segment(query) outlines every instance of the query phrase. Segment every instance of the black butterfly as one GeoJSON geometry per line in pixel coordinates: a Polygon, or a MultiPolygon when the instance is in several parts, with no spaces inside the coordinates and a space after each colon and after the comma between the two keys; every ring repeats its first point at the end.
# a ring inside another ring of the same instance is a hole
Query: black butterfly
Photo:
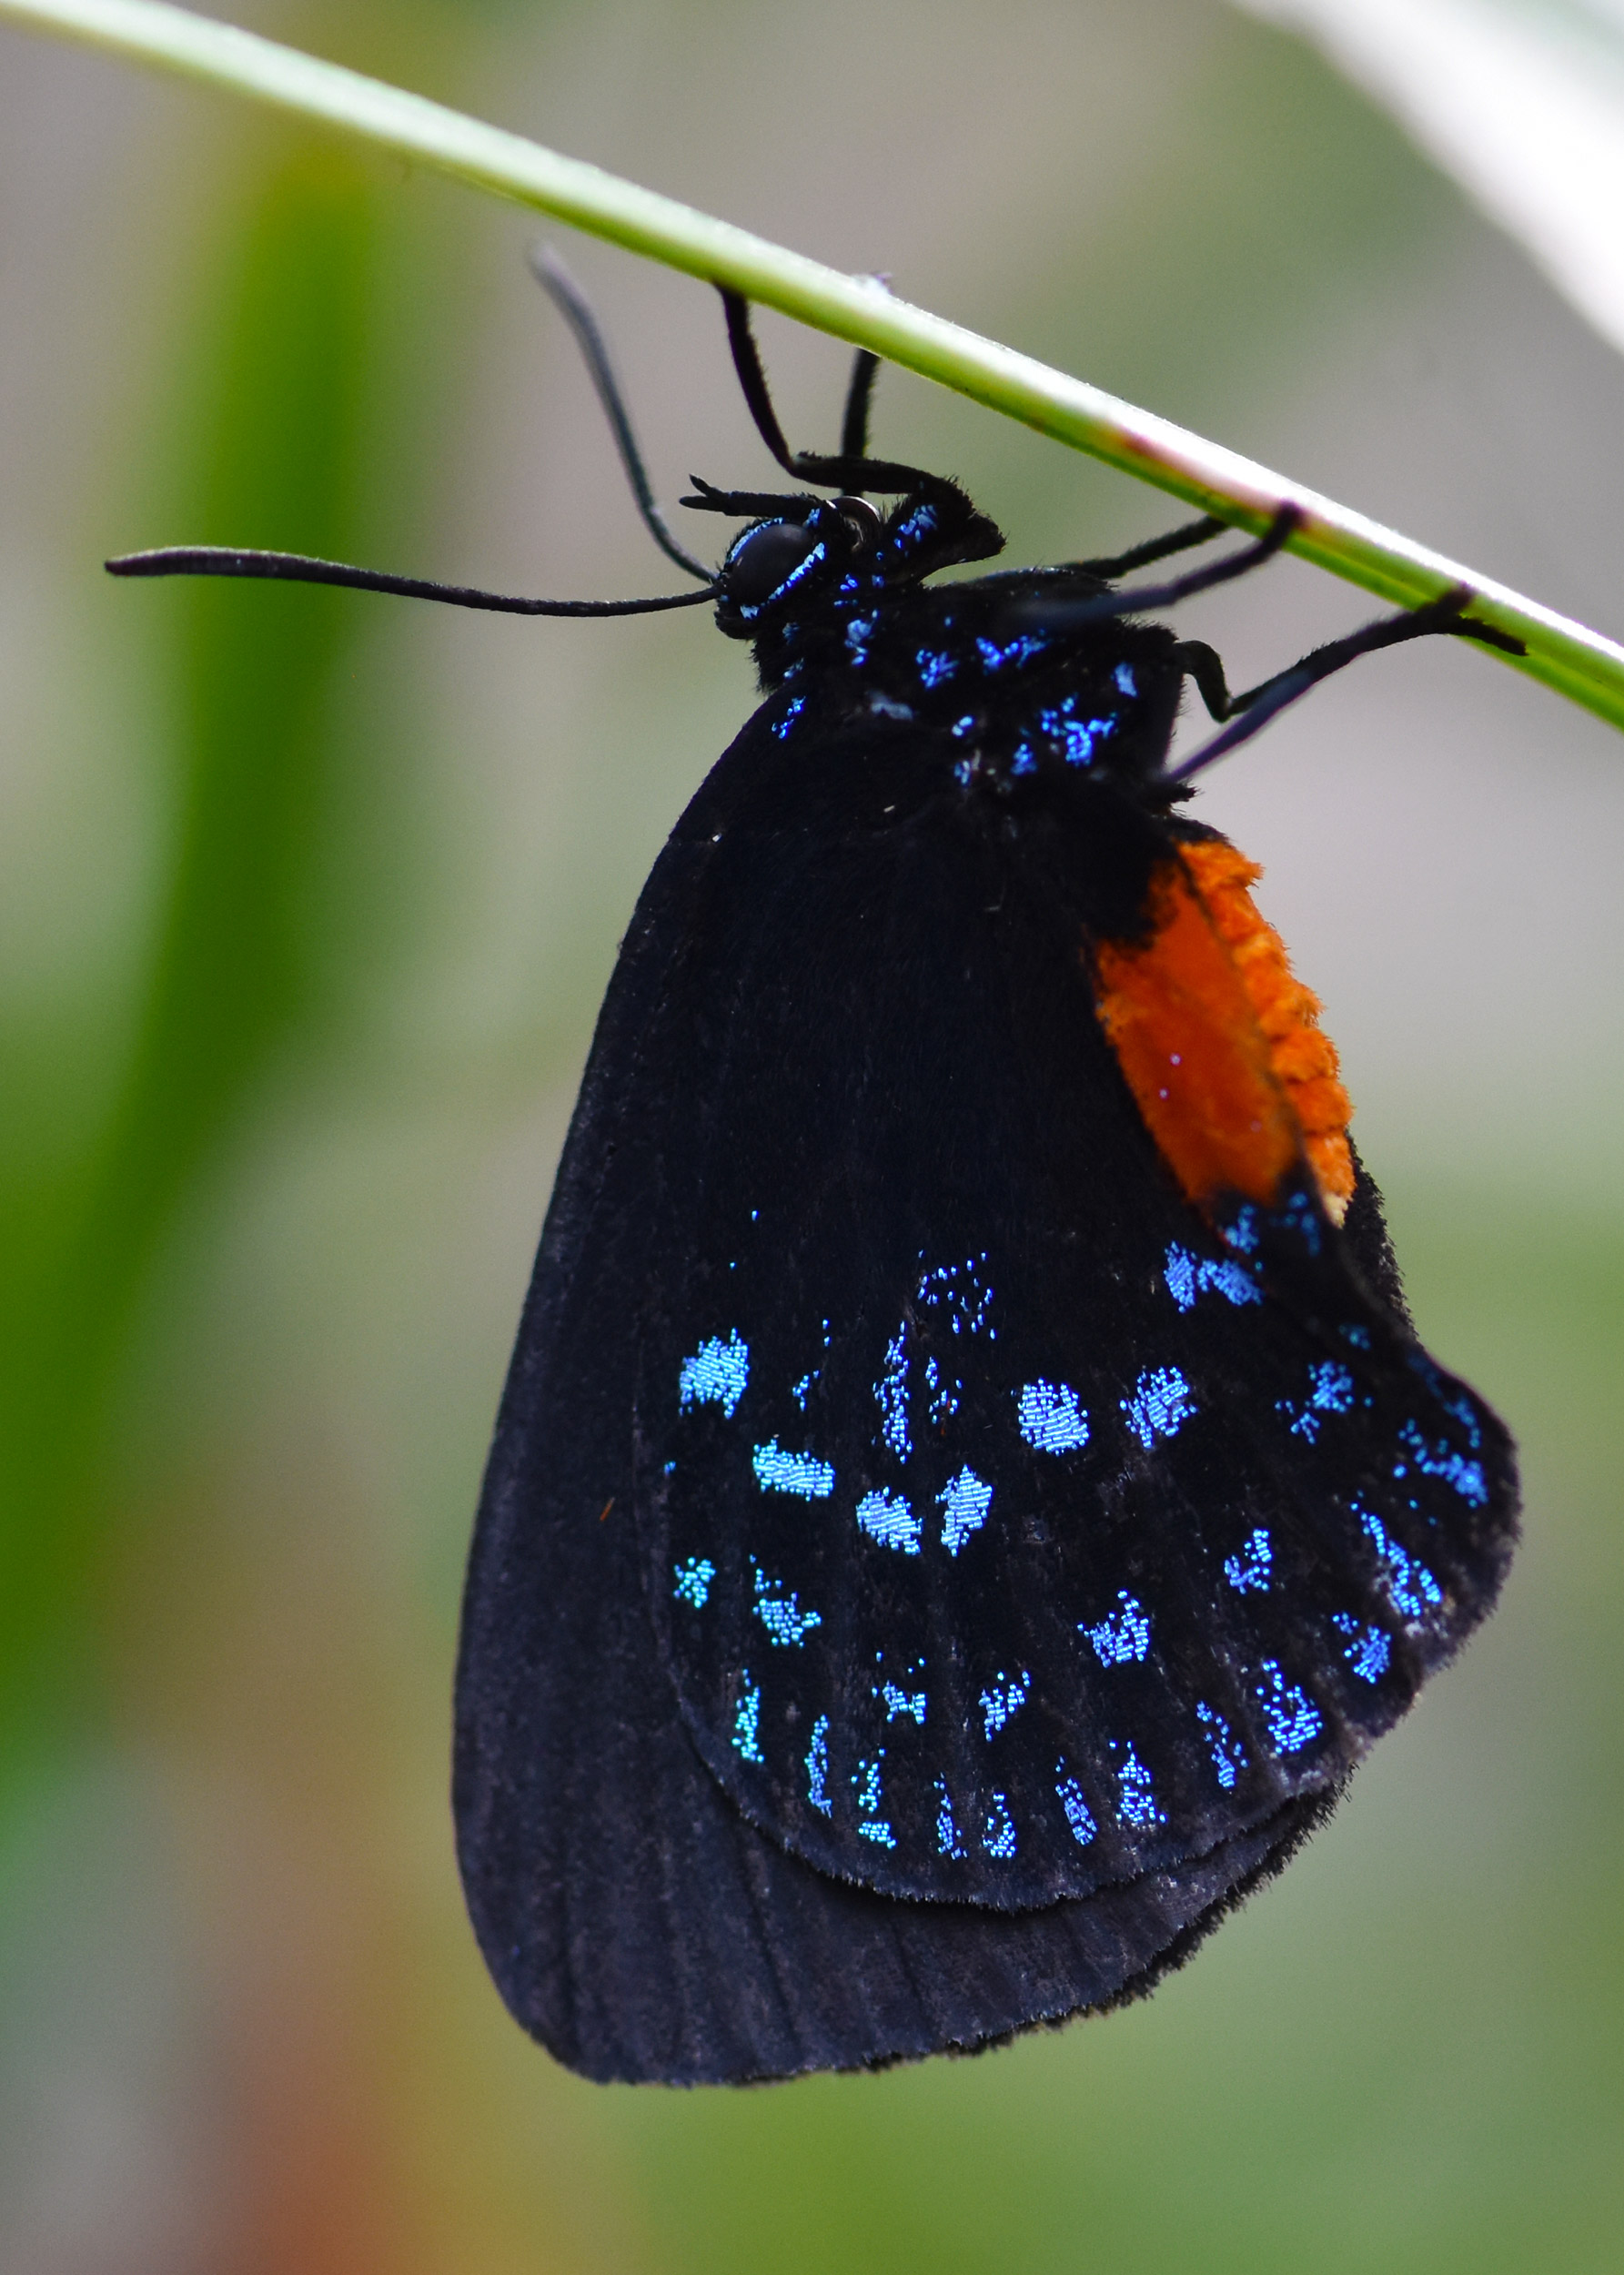
{"type": "Polygon", "coordinates": [[[1506,1430],[1417,1342],[1317,1012],[1248,896],[1251,864],[1183,812],[1190,777],[1356,654],[1436,632],[1517,644],[1465,617],[1466,591],[1371,625],[1233,698],[1215,654],[1140,616],[1247,571],[1281,547],[1294,515],[1218,563],[1127,594],[1114,581],[1218,534],[1208,518],[1113,559],[931,586],[933,571],[994,555],[1003,538],[952,480],[866,455],[873,356],[858,355],[837,455],[792,454],[772,408],[742,300],[724,292],[733,357],[754,420],[793,493],[699,492],[685,503],[748,521],[714,573],[674,541],[657,511],[591,316],[553,268],[545,278],[581,339],[651,531],[704,590],[645,603],[519,602],[287,556],[171,551],[111,565],[312,577],[539,613],[610,613],[714,600],[721,631],[752,644],[765,699],[680,820],[642,894],[606,999],[557,1182],[497,1431],[470,1560],[458,1683],[455,1795],[463,1878],[481,1948],[514,2016],[568,2065],[598,2078],[737,2081],[969,2048],[1145,1990],[1325,1816],[1356,1763],[1492,1605],[1515,1540],[1516,1475],[1506,1430]],[[1186,676],[1224,728],[1179,767],[1168,749],[1186,676]]]}

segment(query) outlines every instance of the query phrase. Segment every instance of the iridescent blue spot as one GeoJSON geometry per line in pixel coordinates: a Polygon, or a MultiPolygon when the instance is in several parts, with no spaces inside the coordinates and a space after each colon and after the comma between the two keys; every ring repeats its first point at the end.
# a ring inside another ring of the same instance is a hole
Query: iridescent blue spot
{"type": "Polygon", "coordinates": [[[1087,722],[1067,721],[1061,738],[1064,757],[1067,764],[1082,767],[1091,763],[1096,743],[1105,739],[1115,732],[1117,723],[1115,717],[1093,718],[1087,722]]]}
{"type": "Polygon", "coordinates": [[[1208,1746],[1218,1784],[1226,1791],[1236,1785],[1237,1772],[1248,1766],[1244,1749],[1233,1734],[1226,1719],[1204,1701],[1196,1704],[1196,1714],[1206,1734],[1208,1746]]]}
{"type": "Polygon", "coordinates": [[[1115,668],[1114,675],[1116,686],[1124,695],[1131,698],[1136,696],[1138,692],[1132,668],[1125,662],[1119,662],[1115,668]]]}
{"type": "Polygon", "coordinates": [[[1334,1360],[1324,1360],[1312,1365],[1309,1370],[1312,1405],[1320,1412],[1339,1413],[1350,1410],[1354,1402],[1354,1380],[1350,1371],[1334,1360]]]}
{"type": "Polygon", "coordinates": [[[806,709],[806,697],[797,694],[786,707],[782,716],[772,723],[771,731],[776,739],[782,740],[787,738],[796,720],[806,709]]]}
{"type": "Polygon", "coordinates": [[[907,1409],[907,1374],[906,1324],[901,1325],[886,1347],[882,1372],[873,1390],[882,1415],[881,1434],[890,1450],[901,1460],[906,1461],[912,1451],[907,1409]]]}
{"type": "Polygon", "coordinates": [[[759,1728],[762,1697],[760,1686],[751,1684],[749,1670],[741,1671],[741,1691],[735,1714],[731,1744],[744,1760],[760,1764],[763,1759],[759,1744],[759,1728]]]}
{"type": "MultiPolygon", "coordinates": [[[[1165,1815],[1155,1805],[1150,1773],[1138,1760],[1134,1747],[1129,1744],[1125,1762],[1116,1772],[1119,1791],[1118,1815],[1120,1822],[1137,1828],[1145,1829],[1165,1822],[1165,1815]]],[[[1112,1742],[1112,1752],[1120,1751],[1116,1742],[1112,1742]]]]}
{"type": "Polygon", "coordinates": [[[718,1402],[730,1420],[748,1383],[749,1349],[735,1330],[731,1330],[726,1343],[715,1337],[705,1340],[694,1355],[681,1361],[679,1378],[679,1400],[681,1410],[703,1402],[718,1402]]]}
{"type": "Polygon", "coordinates": [[[1118,1602],[1122,1609],[1095,1625],[1079,1624],[1079,1632],[1086,1635],[1103,1666],[1145,1660],[1150,1645],[1151,1624],[1142,1604],[1126,1591],[1119,1591],[1118,1602]]]}
{"type": "Polygon", "coordinates": [[[1368,1350],[1371,1346],[1371,1338],[1367,1330],[1362,1326],[1355,1324],[1344,1324],[1339,1330],[1344,1340],[1357,1349],[1368,1350]]]}
{"type": "Polygon", "coordinates": [[[894,538],[899,546],[910,544],[931,535],[937,528],[937,514],[933,505],[923,504],[914,508],[894,532],[894,538]]]}
{"type": "Polygon", "coordinates": [[[1022,635],[1002,644],[980,636],[975,640],[975,646],[984,670],[990,672],[999,671],[1011,664],[1020,665],[1044,652],[1048,643],[1043,637],[1022,635]]]}
{"type": "Polygon", "coordinates": [[[1132,1399],[1119,1401],[1132,1429],[1147,1449],[1153,1445],[1157,1436],[1172,1437],[1197,1410],[1187,1381],[1176,1367],[1145,1371],[1140,1376],[1132,1399]]]}
{"type": "Polygon", "coordinates": [[[819,1716],[812,1728],[805,1766],[808,1775],[808,1800],[811,1805],[827,1816],[832,1813],[832,1802],[827,1792],[829,1717],[826,1714],[819,1716]]]}
{"type": "Polygon", "coordinates": [[[894,1720],[900,1714],[908,1716],[922,1727],[926,1720],[927,1695],[924,1691],[906,1692],[889,1679],[880,1687],[879,1694],[887,1709],[887,1722],[894,1720]]]}
{"type": "Polygon", "coordinates": [[[856,1519],[861,1528],[881,1545],[913,1556],[920,1553],[923,1521],[914,1514],[904,1497],[880,1489],[866,1495],[857,1507],[856,1519]]]}
{"type": "Polygon", "coordinates": [[[1241,1553],[1226,1558],[1223,1570],[1229,1585],[1238,1592],[1265,1592],[1268,1589],[1272,1553],[1270,1536],[1266,1529],[1256,1527],[1249,1536],[1241,1553]]]}
{"type": "Polygon", "coordinates": [[[1255,1686],[1275,1750],[1281,1754],[1297,1752],[1314,1742],[1321,1734],[1324,1721],[1302,1688],[1287,1684],[1279,1661],[1265,1660],[1258,1670],[1263,1680],[1255,1686]]]}
{"type": "Polygon", "coordinates": [[[953,723],[950,731],[954,737],[962,739],[974,731],[978,723],[976,714],[966,714],[953,723]]]}
{"type": "Polygon", "coordinates": [[[674,1596],[696,1609],[702,1609],[707,1602],[710,1586],[715,1576],[716,1568],[711,1560],[701,1557],[691,1557],[673,1568],[675,1574],[674,1596]]]}
{"type": "Polygon", "coordinates": [[[939,1855],[961,1860],[965,1857],[966,1853],[960,1842],[945,1780],[940,1776],[933,1782],[938,1799],[936,1830],[939,1855]]]}
{"type": "Polygon", "coordinates": [[[992,1806],[986,1814],[982,1844],[986,1854],[1001,1861],[1014,1857],[1017,1849],[1016,1834],[1004,1793],[995,1791],[991,1796],[992,1806]]]}
{"type": "Polygon", "coordinates": [[[1322,1243],[1321,1218],[1314,1203],[1306,1193],[1299,1191],[1290,1196],[1284,1209],[1276,1213],[1275,1220],[1285,1229],[1296,1232],[1310,1257],[1319,1256],[1322,1243]]]}
{"type": "Polygon", "coordinates": [[[783,1583],[766,1575],[752,1560],[756,1613],[767,1629],[772,1642],[779,1646],[801,1646],[807,1633],[822,1623],[821,1616],[816,1611],[800,1612],[797,1594],[788,1592],[783,1583]]]}
{"type": "Polygon", "coordinates": [[[1455,1396],[1450,1396],[1444,1379],[1431,1359],[1424,1351],[1413,1350],[1407,1354],[1407,1362],[1424,1380],[1444,1411],[1458,1422],[1467,1432],[1468,1442],[1473,1451],[1481,1450],[1482,1435],[1477,1413],[1468,1393],[1460,1389],[1455,1396]]]}
{"type": "Polygon", "coordinates": [[[1068,766],[1085,766],[1094,755],[1094,737],[1079,719],[1045,719],[1044,723],[1060,746],[1060,753],[1068,766]]]}
{"type": "Polygon", "coordinates": [[[966,1465],[935,1499],[945,1512],[942,1533],[942,1542],[955,1558],[969,1537],[985,1522],[994,1490],[966,1465]]]}
{"type": "Polygon", "coordinates": [[[891,1824],[880,1815],[883,1805],[880,1764],[885,1754],[882,1747],[873,1759],[861,1760],[852,1783],[857,1787],[858,1829],[861,1835],[888,1848],[894,1848],[896,1845],[891,1824]]]}
{"type": "Polygon", "coordinates": [[[1447,1483],[1463,1499],[1474,1506],[1483,1506],[1488,1501],[1488,1487],[1481,1464],[1456,1451],[1444,1441],[1429,1442],[1413,1420],[1401,1424],[1397,1435],[1418,1470],[1447,1483]]]}
{"type": "Polygon", "coordinates": [[[1276,1410],[1287,1417],[1292,1433],[1303,1436],[1311,1443],[1315,1442],[1326,1415],[1350,1411],[1355,1402],[1354,1379],[1349,1371],[1337,1361],[1326,1360],[1314,1363],[1308,1368],[1310,1396],[1302,1405],[1285,1400],[1276,1401],[1276,1410]]]}
{"type": "Polygon", "coordinates": [[[963,1385],[957,1379],[950,1380],[943,1374],[933,1356],[927,1360],[925,1370],[926,1385],[930,1394],[928,1414],[931,1423],[940,1426],[958,1410],[963,1385]]]}
{"type": "Polygon", "coordinates": [[[1340,1633],[1350,1639],[1343,1653],[1357,1677],[1373,1685],[1387,1673],[1390,1660],[1391,1640],[1386,1632],[1377,1626],[1362,1623],[1351,1613],[1341,1613],[1333,1615],[1332,1623],[1340,1633]]]}
{"type": "Polygon", "coordinates": [[[1354,1503],[1353,1511],[1377,1552],[1389,1597],[1400,1616],[1412,1624],[1425,1622],[1429,1613],[1443,1604],[1443,1592],[1432,1572],[1391,1539],[1380,1519],[1354,1503]]]}
{"type": "Polygon", "coordinates": [[[752,1467],[762,1489],[797,1495],[809,1500],[828,1498],[833,1491],[835,1473],[832,1465],[808,1453],[792,1453],[781,1449],[773,1440],[752,1450],[752,1467]]]}
{"type": "Polygon", "coordinates": [[[1086,1846],[1094,1839],[1097,1827],[1076,1777],[1064,1774],[1065,1765],[1063,1760],[1056,1766],[1059,1776],[1055,1788],[1071,1831],[1078,1845],[1086,1846]]]}
{"type": "MultiPolygon", "coordinates": [[[[801,1410],[805,1411],[811,1389],[821,1378],[822,1370],[821,1367],[811,1370],[792,1386],[791,1394],[801,1410]]],[[[823,1347],[826,1352],[830,1345],[829,1324],[826,1320],[822,1322],[823,1331],[823,1347]]]]}
{"type": "Polygon", "coordinates": [[[1081,1448],[1089,1441],[1088,1419],[1074,1389],[1064,1383],[1054,1383],[1041,1380],[1023,1386],[1018,1394],[1018,1420],[1022,1436],[1034,1449],[1056,1455],[1081,1448]]]}
{"type": "Polygon", "coordinates": [[[1029,1670],[1012,1681],[1001,1672],[994,1676],[991,1688],[980,1693],[980,1702],[983,1714],[984,1737],[989,1741],[1003,1729],[1013,1715],[1025,1702],[1030,1693],[1031,1678],[1029,1670]]]}
{"type": "Polygon", "coordinates": [[[1016,746],[1013,755],[1011,773],[1015,775],[1024,775],[1037,772],[1037,761],[1029,745],[1024,742],[1016,746]]]}
{"type": "Polygon", "coordinates": [[[1246,1203],[1238,1209],[1231,1221],[1221,1228],[1224,1238],[1228,1245],[1244,1254],[1252,1254],[1256,1250],[1259,1240],[1258,1213],[1253,1204],[1246,1203]]]}
{"type": "Polygon", "coordinates": [[[1039,712],[1038,723],[1044,734],[1060,745],[1066,763],[1084,767],[1091,762],[1094,743],[1115,733],[1117,723],[1114,715],[1083,721],[1074,716],[1078,700],[1074,693],[1065,697],[1058,704],[1039,712]]]}
{"type": "Polygon", "coordinates": [[[1168,1289],[1179,1311],[1187,1311],[1194,1308],[1200,1287],[1200,1259],[1175,1243],[1168,1246],[1165,1261],[1164,1275],[1168,1289]]]}
{"type": "Polygon", "coordinates": [[[1262,1301],[1262,1292],[1249,1272],[1231,1259],[1204,1259],[1175,1243],[1168,1246],[1163,1272],[1169,1292],[1180,1311],[1193,1309],[1200,1293],[1210,1289],[1237,1306],[1262,1301]]]}
{"type": "MultiPolygon", "coordinates": [[[[959,1265],[942,1266],[921,1274],[915,1295],[919,1303],[946,1309],[953,1332],[979,1333],[987,1324],[994,1291],[983,1283],[980,1268],[987,1262],[985,1252],[959,1265]]],[[[989,1330],[993,1340],[996,1339],[996,1330],[989,1330]]]]}
{"type": "Polygon", "coordinates": [[[917,652],[915,659],[922,684],[927,689],[932,689],[952,678],[957,670],[957,660],[951,652],[922,650],[917,652]]]}

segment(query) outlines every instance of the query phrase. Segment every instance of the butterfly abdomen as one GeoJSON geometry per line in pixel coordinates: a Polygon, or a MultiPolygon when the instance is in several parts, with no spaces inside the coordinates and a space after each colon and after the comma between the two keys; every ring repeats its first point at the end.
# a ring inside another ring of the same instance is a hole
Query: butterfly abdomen
{"type": "Polygon", "coordinates": [[[1226,1195],[1275,1207],[1304,1155],[1331,1220],[1341,1223],[1356,1182],[1347,1131],[1352,1107],[1339,1077],[1336,1046],[1318,1026],[1319,1001],[1292,973],[1284,945],[1252,901],[1250,888],[1262,871],[1226,840],[1205,836],[1173,846],[1150,880],[1148,937],[1097,944],[1094,959],[1100,1019],[1153,1138],[1187,1198],[1206,1214],[1226,1195]]]}

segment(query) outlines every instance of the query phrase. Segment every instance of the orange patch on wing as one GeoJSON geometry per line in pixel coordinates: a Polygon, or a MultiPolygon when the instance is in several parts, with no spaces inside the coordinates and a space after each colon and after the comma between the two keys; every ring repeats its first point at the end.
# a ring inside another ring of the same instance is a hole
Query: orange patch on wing
{"type": "Polygon", "coordinates": [[[1203,1207],[1229,1191],[1266,1205],[1274,1201],[1299,1155],[1306,1155],[1328,1215],[1340,1223],[1353,1190],[1353,1165],[1346,1130],[1352,1108],[1339,1078],[1335,1046],[1318,1027],[1319,1002],[1292,974],[1283,944],[1254,905],[1249,889],[1262,871],[1230,844],[1208,841],[1185,845],[1158,873],[1153,886],[1153,935],[1142,946],[1101,943],[1096,958],[1099,1016],[1154,1140],[1190,1199],[1203,1207]]]}

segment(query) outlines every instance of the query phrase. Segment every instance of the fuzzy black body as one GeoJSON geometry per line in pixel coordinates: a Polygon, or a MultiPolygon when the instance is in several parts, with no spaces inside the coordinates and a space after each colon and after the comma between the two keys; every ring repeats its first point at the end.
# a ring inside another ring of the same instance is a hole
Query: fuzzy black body
{"type": "Polygon", "coordinates": [[[565,1151],[498,1428],[470,1563],[459,1676],[456,1794],[462,1874],[482,1950],[515,2017],[569,2065],[596,2078],[741,2080],[971,2047],[1143,1988],[1286,1854],[1493,1601],[1515,1537],[1515,1470],[1502,1425],[1416,1344],[1368,1180],[1337,1230],[1305,1166],[1269,1205],[1197,1212],[1161,1159],[1096,1017],[1092,948],[1145,935],[1153,874],[1178,844],[1211,835],[1183,817],[1163,774],[1183,673],[1172,632],[1091,613],[1100,580],[1066,569],[926,589],[918,579],[943,560],[942,491],[896,512],[860,568],[842,557],[830,506],[809,512],[792,570],[756,601],[723,602],[723,629],[753,638],[767,699],[689,805],[644,890],[610,988],[565,1151]]]}

